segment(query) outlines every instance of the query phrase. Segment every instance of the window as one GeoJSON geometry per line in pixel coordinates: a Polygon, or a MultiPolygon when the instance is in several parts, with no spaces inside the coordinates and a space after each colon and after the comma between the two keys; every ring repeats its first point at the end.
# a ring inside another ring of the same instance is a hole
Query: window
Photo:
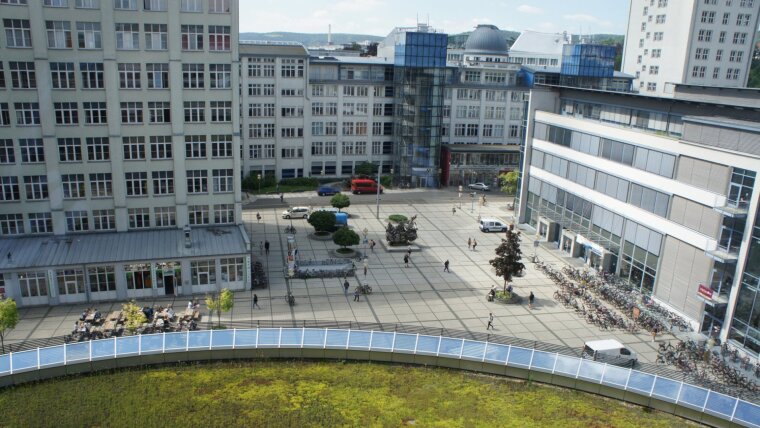
{"type": "Polygon", "coordinates": [[[205,158],[207,157],[205,136],[201,135],[185,135],[185,154],[186,158],[190,159],[194,159],[205,158]]]}
{"type": "MultiPolygon", "coordinates": [[[[218,204],[214,206],[214,224],[231,224],[235,222],[234,209],[234,204],[218,204]]],[[[240,268],[240,275],[234,280],[242,280],[242,257],[240,260],[241,261],[240,268]]],[[[225,271],[225,267],[223,263],[222,268],[222,277],[224,280],[225,271]]],[[[222,264],[223,262],[228,259],[221,259],[222,264]]]]}
{"type": "Polygon", "coordinates": [[[27,200],[42,200],[48,198],[48,190],[47,175],[41,175],[39,176],[24,176],[25,191],[27,200]]]}
{"type": "Polygon", "coordinates": [[[69,49],[73,47],[72,38],[71,26],[70,22],[64,21],[46,21],[47,39],[47,47],[53,49],[69,49]]]}
{"type": "Polygon", "coordinates": [[[23,214],[0,214],[0,235],[19,235],[24,233],[24,229],[23,214]]]}
{"type": "MultiPolygon", "coordinates": [[[[209,218],[209,210],[208,206],[202,205],[193,205],[188,207],[189,225],[201,225],[210,223],[209,218]]],[[[195,271],[192,268],[195,265],[201,262],[191,262],[191,273],[195,271]]],[[[212,260],[209,264],[213,273],[214,266],[214,262],[212,260]]]]}
{"type": "Polygon", "coordinates": [[[76,87],[75,80],[75,76],[74,63],[49,62],[52,84],[53,89],[73,89],[76,87]]]}
{"type": "Polygon", "coordinates": [[[231,38],[230,33],[230,26],[220,26],[208,25],[209,39],[209,51],[229,51],[230,49],[231,38]]]}
{"type": "Polygon", "coordinates": [[[84,89],[104,89],[103,63],[80,63],[80,70],[82,78],[82,84],[84,89]]]}
{"type": "Polygon", "coordinates": [[[209,0],[209,13],[230,13],[230,0],[209,0]]]}
{"type": "Polygon", "coordinates": [[[57,125],[74,125],[78,124],[78,107],[77,103],[73,102],[62,102],[60,103],[54,103],[55,116],[57,125]]]}
{"type": "Polygon", "coordinates": [[[304,77],[304,61],[301,59],[297,59],[288,58],[282,59],[281,72],[281,77],[288,78],[304,77]]]}
{"type": "Polygon", "coordinates": [[[172,159],[173,155],[172,150],[172,136],[149,136],[150,152],[150,158],[153,160],[157,160],[172,159]]]}
{"type": "Polygon", "coordinates": [[[658,7],[667,7],[668,1],[669,0],[658,0],[658,7]]]}
{"type": "Polygon", "coordinates": [[[105,161],[110,160],[110,148],[109,141],[107,137],[86,137],[86,144],[88,156],[88,161],[105,161]]]}
{"type": "Polygon", "coordinates": [[[27,0],[0,0],[0,6],[1,4],[12,5],[25,5],[27,4],[27,0]]]}
{"type": "Polygon", "coordinates": [[[181,12],[203,12],[202,1],[204,0],[181,0],[181,12]]]}
{"type": "Polygon", "coordinates": [[[205,101],[185,101],[184,104],[184,119],[186,123],[200,123],[205,122],[205,101]]]}
{"type": "Polygon", "coordinates": [[[62,174],[61,179],[64,199],[85,198],[85,183],[83,174],[62,174]]]}
{"type": "Polygon", "coordinates": [[[116,289],[116,283],[114,269],[112,266],[102,266],[100,267],[92,267],[88,268],[88,273],[90,288],[92,293],[115,291],[116,289]]]}
{"type": "Polygon", "coordinates": [[[648,82],[647,85],[647,91],[656,91],[656,86],[658,85],[654,82],[648,82]]]}
{"type": "Polygon", "coordinates": [[[654,41],[662,41],[663,39],[663,32],[655,32],[653,38],[654,41]]]}
{"type": "Polygon", "coordinates": [[[52,215],[49,211],[45,213],[29,213],[28,216],[30,227],[30,233],[34,234],[51,233],[53,232],[52,221],[52,215]]]}
{"type": "Polygon", "coordinates": [[[93,198],[112,197],[112,178],[111,173],[93,173],[89,175],[90,187],[93,198]]]}
{"type": "Polygon", "coordinates": [[[174,193],[174,182],[173,171],[152,171],[153,193],[155,195],[169,195],[174,193]]]}
{"type": "Polygon", "coordinates": [[[197,51],[203,50],[203,39],[204,33],[202,25],[181,25],[181,44],[182,50],[197,51]]]}
{"type": "Polygon", "coordinates": [[[0,201],[16,201],[20,200],[20,193],[19,186],[18,177],[14,176],[2,176],[0,179],[0,201]]]}
{"type": "Polygon", "coordinates": [[[209,64],[210,89],[227,89],[231,88],[231,64],[209,64]]]}
{"type": "Polygon", "coordinates": [[[58,138],[57,142],[60,162],[82,162],[82,153],[81,140],[78,138],[58,138]]]}
{"type": "Polygon", "coordinates": [[[118,63],[119,80],[121,89],[141,89],[141,84],[140,76],[141,70],[141,64],[137,63],[118,63]]]}
{"type": "Polygon", "coordinates": [[[716,51],[715,61],[721,61],[722,57],[723,51],[724,50],[720,49],[716,51]]]}
{"type": "Polygon", "coordinates": [[[128,213],[129,229],[142,229],[150,227],[150,212],[149,208],[129,208],[128,213]]]}
{"type": "Polygon", "coordinates": [[[44,0],[42,5],[49,7],[68,7],[68,0],[44,0]]]}
{"type": "Polygon", "coordinates": [[[644,22],[641,23],[641,29],[639,30],[643,31],[646,31],[646,23],[644,22]]]}
{"type": "Polygon", "coordinates": [[[712,34],[712,30],[705,30],[703,29],[698,31],[698,41],[710,42],[711,40],[712,34]]]}
{"type": "Polygon", "coordinates": [[[11,73],[12,87],[16,89],[31,89],[36,88],[36,79],[35,66],[34,62],[19,62],[11,61],[9,64],[9,68],[11,73]]]}
{"type": "Polygon", "coordinates": [[[14,164],[16,160],[13,141],[12,139],[0,139],[0,164],[14,164]]]}
{"type": "Polygon", "coordinates": [[[208,176],[206,170],[187,170],[187,190],[189,194],[208,193],[208,176]]]}
{"type": "Polygon", "coordinates": [[[114,9],[119,10],[137,10],[137,0],[114,0],[114,9]]]}
{"type": "Polygon", "coordinates": [[[6,86],[5,74],[3,68],[4,70],[3,64],[2,66],[2,61],[0,61],[0,88],[5,88],[6,86]]]}
{"type": "Polygon", "coordinates": [[[199,89],[204,88],[204,64],[182,64],[183,72],[183,87],[186,89],[199,89]]]}
{"type": "Polygon", "coordinates": [[[169,89],[169,79],[168,75],[169,69],[169,65],[165,63],[147,63],[146,67],[148,86],[149,89],[169,89]]]}
{"type": "Polygon", "coordinates": [[[98,22],[77,22],[77,29],[78,47],[81,49],[101,49],[102,45],[102,37],[100,23],[98,22]]]}
{"type": "MultiPolygon", "coordinates": [[[[336,152],[337,142],[332,141],[334,142],[325,142],[324,151],[324,155],[329,156],[335,156],[337,151],[336,152]]],[[[270,157],[274,158],[274,148],[272,145],[272,154],[270,157]]],[[[265,151],[267,148],[267,146],[265,146],[265,151]]],[[[267,157],[266,154],[265,157],[267,157]]]]}
{"type": "Polygon", "coordinates": [[[299,148],[295,148],[291,147],[292,148],[283,148],[281,151],[281,157],[285,159],[303,158],[303,149],[299,148]]]}
{"type": "Polygon", "coordinates": [[[14,107],[16,111],[17,125],[23,126],[26,125],[40,125],[39,103],[14,103],[14,107]]]}
{"type": "Polygon", "coordinates": [[[710,24],[714,23],[715,13],[714,11],[703,11],[701,15],[701,22],[710,24]]]}
{"type": "Polygon", "coordinates": [[[135,50],[139,49],[139,24],[133,23],[115,23],[116,39],[116,48],[119,50],[135,50]]]}
{"type": "Polygon", "coordinates": [[[143,123],[143,119],[142,102],[120,102],[121,116],[121,124],[139,124],[143,123]]]}
{"type": "Polygon", "coordinates": [[[738,80],[739,78],[740,69],[736,68],[728,68],[726,74],[726,79],[731,80],[738,80]]]}
{"type": "Polygon", "coordinates": [[[212,172],[212,180],[213,190],[215,193],[228,192],[233,192],[233,169],[213,169],[212,172]]]}
{"type": "Polygon", "coordinates": [[[656,22],[657,24],[661,24],[666,22],[666,15],[662,14],[664,15],[657,15],[656,18],[656,22]]]}
{"type": "Polygon", "coordinates": [[[171,111],[169,102],[148,102],[149,119],[149,123],[171,123],[171,111]]]}
{"type": "Polygon", "coordinates": [[[10,48],[32,48],[30,24],[29,20],[19,19],[3,19],[3,23],[5,28],[6,46],[10,48]]]}
{"type": "Polygon", "coordinates": [[[736,24],[738,26],[750,26],[751,14],[739,14],[737,15],[736,24]]]}
{"type": "Polygon", "coordinates": [[[210,101],[211,118],[211,122],[217,123],[230,122],[232,121],[232,107],[231,102],[227,101],[210,101]]]}
{"type": "Polygon", "coordinates": [[[167,0],[143,0],[143,9],[146,11],[167,11],[167,0]]]}
{"type": "Polygon", "coordinates": [[[130,137],[122,137],[123,152],[123,156],[124,160],[142,160],[146,159],[145,141],[143,136],[132,136],[130,137]]]}
{"type": "Polygon", "coordinates": [[[698,60],[707,60],[708,58],[709,53],[710,49],[708,48],[697,48],[695,54],[695,59],[698,60]]]}
{"type": "Polygon", "coordinates": [[[713,79],[718,79],[720,74],[720,67],[714,67],[713,74],[713,79]]]}
{"type": "Polygon", "coordinates": [[[737,44],[744,45],[746,42],[747,33],[745,33],[735,32],[733,36],[733,44],[737,44]]]}
{"type": "Polygon", "coordinates": [[[75,8],[92,9],[99,9],[100,7],[100,0],[76,0],[75,3],[75,8]]]}
{"type": "Polygon", "coordinates": [[[725,13],[723,14],[722,23],[723,25],[727,25],[729,21],[730,17],[730,13],[725,13]]]}
{"type": "Polygon", "coordinates": [[[154,207],[154,219],[156,227],[167,227],[176,226],[176,215],[174,207],[154,207]]]}
{"type": "Polygon", "coordinates": [[[23,164],[30,163],[41,163],[45,161],[43,139],[19,139],[19,145],[21,153],[21,160],[23,164]]]}
{"type": "Polygon", "coordinates": [[[211,154],[212,158],[229,158],[233,156],[232,143],[232,135],[211,135],[211,154]]]}
{"type": "Polygon", "coordinates": [[[168,41],[167,24],[144,24],[145,38],[145,46],[146,50],[164,50],[168,49],[168,41]]]}
{"type": "Polygon", "coordinates": [[[719,33],[719,37],[718,42],[720,43],[725,43],[726,31],[722,31],[719,33]]]}
{"type": "Polygon", "coordinates": [[[147,172],[126,172],[125,175],[126,188],[127,192],[127,196],[148,196],[147,172]]]}
{"type": "Polygon", "coordinates": [[[65,214],[67,226],[67,231],[71,232],[84,231],[88,231],[88,222],[87,211],[66,211],[65,214]]]}
{"type": "Polygon", "coordinates": [[[703,78],[705,77],[706,66],[694,66],[692,70],[692,77],[703,78]]]}

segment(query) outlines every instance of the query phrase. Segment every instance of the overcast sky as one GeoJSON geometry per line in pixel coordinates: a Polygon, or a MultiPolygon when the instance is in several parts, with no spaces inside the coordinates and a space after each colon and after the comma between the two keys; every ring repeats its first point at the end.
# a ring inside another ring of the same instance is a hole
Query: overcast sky
{"type": "Polygon", "coordinates": [[[312,33],[326,33],[330,23],[334,33],[355,33],[385,36],[396,26],[413,26],[418,21],[428,21],[435,28],[451,34],[472,30],[477,24],[492,24],[507,30],[530,30],[550,32],[593,33],[605,33],[624,34],[629,5],[629,0],[412,0],[240,0],[240,32],[263,32],[282,31],[312,33]]]}

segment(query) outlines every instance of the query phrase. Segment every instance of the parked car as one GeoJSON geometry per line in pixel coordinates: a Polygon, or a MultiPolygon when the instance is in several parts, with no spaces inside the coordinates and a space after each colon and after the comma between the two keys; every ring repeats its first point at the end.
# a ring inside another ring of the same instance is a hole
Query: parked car
{"type": "Polygon", "coordinates": [[[318,196],[329,196],[337,194],[341,192],[341,189],[334,186],[324,185],[318,187],[317,192],[318,196]]]}
{"type": "Polygon", "coordinates": [[[482,218],[479,224],[479,229],[483,232],[505,232],[507,229],[507,225],[499,220],[491,218],[482,218]]]}
{"type": "Polygon", "coordinates": [[[310,212],[308,207],[291,207],[282,213],[282,218],[286,219],[297,218],[301,218],[308,219],[310,212]]]}
{"type": "Polygon", "coordinates": [[[489,186],[483,183],[473,183],[468,185],[468,188],[475,190],[487,191],[491,190],[489,186]]]}
{"type": "Polygon", "coordinates": [[[625,366],[634,367],[637,362],[637,357],[636,353],[614,339],[604,339],[606,340],[587,341],[584,345],[582,356],[584,358],[620,366],[625,366]]]}

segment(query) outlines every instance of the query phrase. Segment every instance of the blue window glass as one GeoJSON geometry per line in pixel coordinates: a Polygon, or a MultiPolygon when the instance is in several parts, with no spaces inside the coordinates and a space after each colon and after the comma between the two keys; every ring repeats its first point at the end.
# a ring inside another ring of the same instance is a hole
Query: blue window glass
{"type": "Polygon", "coordinates": [[[294,329],[288,328],[282,330],[281,341],[281,345],[300,346],[302,339],[302,329],[294,329]]]}
{"type": "Polygon", "coordinates": [[[126,337],[117,337],[117,354],[120,355],[137,354],[139,349],[139,336],[128,336],[126,337]]]}
{"type": "Polygon", "coordinates": [[[234,338],[234,332],[231,330],[217,330],[213,332],[211,340],[213,348],[217,348],[232,347],[234,338]]]}
{"type": "MultiPolygon", "coordinates": [[[[64,363],[64,345],[40,349],[40,366],[43,367],[47,365],[60,364],[64,363]]],[[[4,359],[0,358],[0,372],[5,371],[3,364],[3,360],[4,359]]],[[[113,341],[110,346],[113,348],[113,341]]]]}
{"type": "Polygon", "coordinates": [[[371,349],[386,350],[390,350],[393,346],[393,340],[394,334],[387,332],[377,332],[377,331],[373,333],[371,341],[371,349]]]}
{"type": "MultiPolygon", "coordinates": [[[[66,347],[66,355],[67,363],[76,361],[89,360],[89,342],[83,342],[85,343],[67,344],[66,347]]],[[[14,370],[17,368],[15,356],[19,354],[14,354],[14,359],[13,363],[14,370]]]]}
{"type": "Polygon", "coordinates": [[[485,352],[486,347],[486,343],[477,341],[465,340],[463,345],[462,354],[462,358],[476,360],[481,360],[485,352]]]}
{"type": "Polygon", "coordinates": [[[321,348],[324,346],[326,335],[326,331],[322,329],[306,329],[304,332],[304,347],[316,347],[321,348]]]}
{"type": "Polygon", "coordinates": [[[346,348],[348,339],[348,330],[328,330],[327,334],[326,343],[327,348],[346,348]]]}
{"type": "Polygon", "coordinates": [[[208,348],[210,343],[210,331],[190,331],[188,340],[189,344],[189,348],[208,348]]]}
{"type": "Polygon", "coordinates": [[[164,346],[166,350],[170,350],[175,349],[175,350],[180,349],[184,350],[186,346],[187,342],[187,332],[175,332],[171,333],[167,333],[164,346]]]}
{"type": "Polygon", "coordinates": [[[235,347],[255,347],[257,343],[258,331],[257,329],[246,329],[244,330],[238,330],[235,337],[235,347]]]}
{"type": "Polygon", "coordinates": [[[437,354],[439,342],[441,338],[437,336],[424,336],[420,335],[417,346],[417,354],[437,354]]]}
{"type": "Polygon", "coordinates": [[[367,331],[351,331],[349,334],[349,338],[348,347],[352,349],[369,349],[370,343],[370,339],[371,333],[367,331]]]}
{"type": "Polygon", "coordinates": [[[531,361],[533,351],[530,349],[515,347],[514,346],[510,349],[508,365],[529,366],[531,361]]]}
{"type": "MultiPolygon", "coordinates": [[[[104,339],[102,340],[96,340],[92,342],[92,358],[95,359],[100,358],[113,357],[115,350],[114,344],[116,340],[112,339],[104,339]]],[[[39,351],[42,353],[42,350],[39,351]]]]}
{"type": "Polygon", "coordinates": [[[151,334],[147,335],[141,335],[141,353],[153,353],[162,351],[163,342],[163,338],[161,334],[151,334]]]}
{"type": "Polygon", "coordinates": [[[416,347],[417,336],[412,334],[396,334],[394,345],[394,351],[404,351],[413,352],[416,347]]]}
{"type": "Polygon", "coordinates": [[[554,364],[556,358],[556,354],[538,351],[534,351],[531,363],[531,368],[550,372],[553,370],[554,364]]]}

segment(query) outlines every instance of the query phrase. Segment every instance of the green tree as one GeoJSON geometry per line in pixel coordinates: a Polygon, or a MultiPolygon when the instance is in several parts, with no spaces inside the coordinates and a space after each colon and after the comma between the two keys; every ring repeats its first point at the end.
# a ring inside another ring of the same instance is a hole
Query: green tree
{"type": "Polygon", "coordinates": [[[330,202],[333,207],[338,209],[339,211],[343,208],[350,207],[350,200],[348,196],[340,193],[332,197],[330,202]]]}
{"type": "Polygon", "coordinates": [[[221,316],[222,312],[228,312],[233,308],[234,302],[234,295],[229,289],[225,288],[220,291],[220,293],[214,296],[208,295],[206,296],[205,301],[207,307],[209,311],[209,315],[212,316],[215,311],[217,313],[218,325],[216,326],[221,327],[221,316]]]}
{"type": "Polygon", "coordinates": [[[752,88],[760,88],[760,60],[753,60],[751,64],[748,80],[747,87],[752,88]]]}
{"type": "Polygon", "coordinates": [[[19,321],[19,316],[16,303],[13,299],[8,298],[0,300],[0,343],[2,347],[2,352],[5,353],[4,346],[4,338],[6,334],[16,327],[19,321]]]}
{"type": "Polygon", "coordinates": [[[377,166],[369,162],[365,161],[355,167],[355,174],[357,175],[374,176],[377,172],[377,166]]]}
{"type": "Polygon", "coordinates": [[[140,307],[136,305],[135,301],[133,300],[122,305],[122,312],[125,319],[125,326],[130,333],[134,334],[138,327],[147,322],[147,318],[140,307]]]}
{"type": "Polygon", "coordinates": [[[317,232],[321,232],[328,231],[332,229],[336,223],[336,217],[334,213],[327,211],[315,211],[310,214],[308,219],[308,223],[312,225],[317,232]]]}
{"type": "Polygon", "coordinates": [[[497,257],[488,261],[495,269],[497,276],[504,278],[504,291],[506,294],[507,283],[511,281],[513,277],[519,274],[525,267],[521,260],[522,256],[520,246],[520,232],[508,229],[506,233],[506,239],[502,239],[502,243],[496,248],[495,252],[497,257]]]}
{"type": "Polygon", "coordinates": [[[500,175],[499,178],[502,184],[501,191],[510,196],[515,195],[517,189],[518,173],[517,171],[511,171],[500,175]]]}
{"type": "Polygon", "coordinates": [[[341,246],[342,248],[346,248],[347,246],[358,245],[360,242],[360,238],[358,234],[349,228],[344,226],[336,231],[333,235],[333,242],[337,245],[341,246]]]}

